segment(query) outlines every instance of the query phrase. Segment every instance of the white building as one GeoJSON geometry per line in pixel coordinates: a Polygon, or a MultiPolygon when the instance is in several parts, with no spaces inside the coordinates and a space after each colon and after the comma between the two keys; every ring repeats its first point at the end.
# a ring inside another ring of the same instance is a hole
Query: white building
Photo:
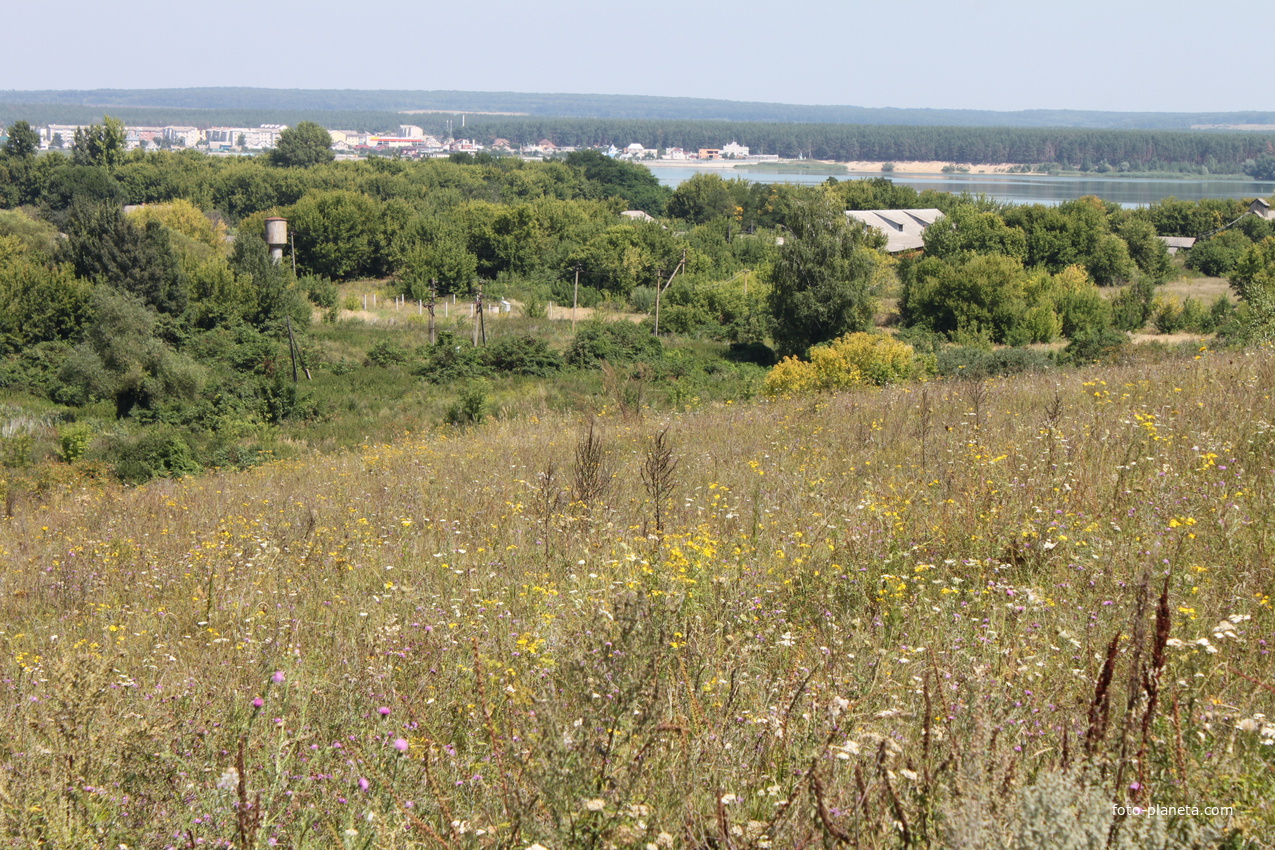
{"type": "Polygon", "coordinates": [[[918,249],[924,247],[923,235],[926,228],[944,215],[939,209],[924,209],[855,211],[847,211],[846,215],[882,232],[887,238],[886,252],[891,253],[918,249]]]}
{"type": "Polygon", "coordinates": [[[739,145],[734,140],[720,149],[720,155],[724,158],[746,158],[750,156],[750,147],[739,145]]]}

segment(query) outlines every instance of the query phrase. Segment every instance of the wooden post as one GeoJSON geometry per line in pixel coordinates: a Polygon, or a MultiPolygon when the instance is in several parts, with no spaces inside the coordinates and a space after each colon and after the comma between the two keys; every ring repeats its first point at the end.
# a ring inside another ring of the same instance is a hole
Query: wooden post
{"type": "Polygon", "coordinates": [[[435,306],[437,286],[437,279],[431,280],[430,295],[428,306],[429,312],[429,320],[428,324],[429,330],[429,338],[431,346],[436,344],[435,321],[435,306]]]}
{"type": "Polygon", "coordinates": [[[578,293],[579,279],[581,268],[579,262],[575,266],[575,280],[573,292],[572,328],[573,332],[575,332],[577,318],[578,298],[578,293]]]}
{"type": "Polygon", "coordinates": [[[659,311],[662,291],[670,286],[675,277],[684,267],[687,256],[687,251],[684,247],[680,262],[671,275],[667,282],[662,282],[662,270],[657,270],[657,286],[654,325],[654,335],[658,336],[659,330],[659,311]]]}
{"type": "Polygon", "coordinates": [[[662,269],[657,269],[656,290],[654,317],[654,335],[658,337],[659,329],[659,323],[660,307],[662,287],[662,269]]]}

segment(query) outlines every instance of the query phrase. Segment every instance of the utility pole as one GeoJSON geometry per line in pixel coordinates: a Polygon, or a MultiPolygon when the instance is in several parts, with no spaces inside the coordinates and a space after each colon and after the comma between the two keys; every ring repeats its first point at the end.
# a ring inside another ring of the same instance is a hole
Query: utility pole
{"type": "Polygon", "coordinates": [[[579,279],[581,268],[580,263],[575,264],[575,282],[573,292],[572,328],[574,335],[576,327],[577,310],[578,304],[578,295],[579,279]]]}
{"type": "Polygon", "coordinates": [[[668,288],[678,273],[684,269],[687,257],[687,250],[683,247],[681,259],[678,265],[670,276],[667,282],[662,282],[662,269],[657,271],[655,312],[654,321],[654,335],[658,336],[659,330],[659,315],[662,292],[668,288]]]}
{"type": "Polygon", "coordinates": [[[481,342],[484,346],[486,342],[485,327],[483,296],[481,285],[475,285],[475,300],[476,322],[474,328],[474,345],[478,346],[481,333],[481,342]]]}
{"type": "Polygon", "coordinates": [[[658,337],[659,329],[659,321],[662,284],[663,279],[662,274],[662,269],[656,269],[656,291],[654,315],[654,335],[658,337]]]}

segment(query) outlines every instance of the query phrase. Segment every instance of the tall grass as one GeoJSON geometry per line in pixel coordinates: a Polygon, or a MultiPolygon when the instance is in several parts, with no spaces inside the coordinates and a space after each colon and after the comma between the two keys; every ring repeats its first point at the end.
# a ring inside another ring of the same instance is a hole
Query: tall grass
{"type": "Polygon", "coordinates": [[[1073,846],[1265,846],[1275,839],[1275,670],[1270,657],[1275,359],[1268,352],[1199,356],[985,382],[955,381],[758,404],[721,404],[677,416],[601,414],[589,420],[545,411],[464,430],[426,430],[344,454],[287,459],[244,472],[120,489],[51,490],[45,503],[21,503],[0,526],[0,638],[5,665],[0,694],[0,833],[14,846],[99,847],[723,847],[1073,846]],[[1233,806],[1229,816],[1114,815],[1111,806],[1233,806]]]}

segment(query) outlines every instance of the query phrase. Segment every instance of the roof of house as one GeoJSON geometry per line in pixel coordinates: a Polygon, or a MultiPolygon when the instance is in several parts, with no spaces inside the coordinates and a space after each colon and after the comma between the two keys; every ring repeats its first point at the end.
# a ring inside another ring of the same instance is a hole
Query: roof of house
{"type": "Polygon", "coordinates": [[[923,234],[925,229],[944,215],[940,210],[932,208],[925,209],[893,210],[848,211],[846,215],[884,233],[887,239],[886,252],[893,253],[924,247],[923,234]]]}
{"type": "Polygon", "coordinates": [[[1159,237],[1170,249],[1189,249],[1194,245],[1197,240],[1193,237],[1169,236],[1161,236],[1159,237]]]}

